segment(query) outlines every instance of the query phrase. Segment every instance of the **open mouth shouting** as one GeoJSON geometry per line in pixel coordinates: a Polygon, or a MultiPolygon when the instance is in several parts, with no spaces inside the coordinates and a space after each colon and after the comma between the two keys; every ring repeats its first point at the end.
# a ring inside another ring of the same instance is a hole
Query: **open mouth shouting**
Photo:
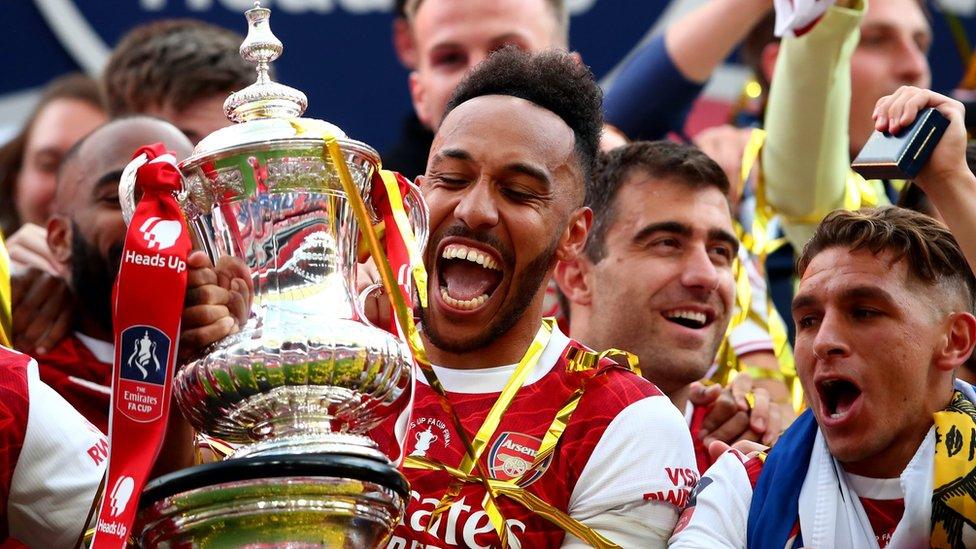
{"type": "Polygon", "coordinates": [[[451,239],[442,244],[436,262],[436,275],[440,300],[449,311],[468,313],[482,309],[490,300],[504,279],[503,262],[495,251],[479,243],[451,239]]]}
{"type": "Polygon", "coordinates": [[[837,426],[852,418],[861,400],[862,391],[858,385],[851,380],[835,377],[825,377],[815,382],[816,389],[819,397],[820,416],[826,426],[837,426]]]}

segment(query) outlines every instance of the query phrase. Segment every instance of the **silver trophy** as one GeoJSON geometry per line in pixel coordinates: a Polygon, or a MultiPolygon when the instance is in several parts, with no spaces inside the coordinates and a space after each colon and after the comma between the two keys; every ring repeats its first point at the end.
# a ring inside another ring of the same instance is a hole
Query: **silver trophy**
{"type": "MultiPolygon", "coordinates": [[[[347,138],[338,127],[319,120],[300,118],[307,104],[304,93],[270,80],[268,65],[282,53],[282,45],[268,28],[270,11],[257,5],[246,12],[250,30],[240,49],[242,57],[256,65],[257,82],[227,98],[224,111],[235,124],[207,136],[179,166],[185,187],[178,197],[193,234],[195,246],[206,251],[213,262],[229,257],[248,266],[254,289],[248,321],[236,334],[217,343],[201,358],[184,366],[175,377],[174,394],[182,413],[200,433],[231,443],[237,449],[225,460],[180,471],[151,482],[142,495],[136,538],[140,546],[152,547],[375,547],[386,539],[403,513],[408,496],[406,481],[367,434],[382,424],[392,432],[393,416],[402,409],[411,389],[411,355],[402,340],[364,321],[354,283],[360,227],[350,207],[335,165],[323,151],[325,133],[335,137],[356,187],[367,202],[379,157],[371,147],[347,138]]],[[[412,226],[421,247],[426,240],[427,210],[415,187],[406,198],[412,226]]],[[[132,185],[122,182],[123,215],[130,216],[134,206],[132,185]]]]}

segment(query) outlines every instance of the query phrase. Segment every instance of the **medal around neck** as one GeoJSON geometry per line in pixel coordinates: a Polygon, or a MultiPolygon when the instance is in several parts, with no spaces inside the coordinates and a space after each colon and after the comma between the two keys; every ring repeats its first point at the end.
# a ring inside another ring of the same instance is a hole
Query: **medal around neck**
{"type": "MultiPolygon", "coordinates": [[[[406,482],[369,434],[389,424],[389,440],[395,440],[391,420],[406,407],[412,387],[410,351],[402,339],[365,321],[354,284],[360,230],[332,157],[323,154],[326,137],[335,139],[355,186],[368,205],[380,159],[371,147],[348,138],[339,128],[324,121],[302,118],[307,99],[302,92],[270,80],[269,66],[282,52],[282,44],[269,30],[270,11],[257,5],[246,12],[250,30],[240,49],[242,57],[256,65],[256,83],[231,95],[224,104],[225,113],[235,124],[203,138],[190,157],[179,164],[184,186],[178,197],[197,246],[215,262],[237,261],[247,266],[253,288],[248,320],[237,333],[214,344],[202,357],[187,364],[177,373],[173,392],[181,411],[196,430],[237,447],[226,460],[180,471],[150,482],[141,497],[137,544],[148,547],[222,547],[231,546],[320,547],[374,547],[384,543],[403,513],[409,496],[406,482]]],[[[420,247],[426,242],[426,208],[416,188],[410,188],[404,200],[420,247]]],[[[132,211],[133,188],[122,183],[123,214],[132,211]]]]}

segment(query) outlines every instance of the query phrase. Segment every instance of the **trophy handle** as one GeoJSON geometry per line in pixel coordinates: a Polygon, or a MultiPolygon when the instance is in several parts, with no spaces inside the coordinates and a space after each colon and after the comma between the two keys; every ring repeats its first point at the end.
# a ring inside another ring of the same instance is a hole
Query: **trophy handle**
{"type": "Polygon", "coordinates": [[[413,182],[407,181],[407,186],[408,190],[404,199],[409,208],[408,216],[415,236],[419,252],[423,253],[427,244],[429,233],[429,209],[423,197],[419,188],[413,182]]]}
{"type": "Polygon", "coordinates": [[[126,165],[120,178],[118,190],[121,209],[124,222],[128,226],[131,222],[136,207],[135,192],[137,170],[149,160],[146,154],[142,154],[131,161],[126,165]]]}
{"type": "Polygon", "coordinates": [[[356,312],[363,323],[376,328],[385,329],[376,325],[365,315],[365,304],[371,293],[378,292],[382,292],[384,289],[382,283],[375,283],[366,287],[359,293],[355,302],[356,312]]]}
{"type": "MultiPolygon", "coordinates": [[[[127,227],[130,224],[137,204],[135,197],[136,181],[136,176],[138,169],[150,161],[147,154],[143,153],[132,160],[126,165],[120,178],[118,187],[120,204],[124,221],[127,227]]],[[[175,158],[169,153],[157,158],[156,161],[163,161],[172,162],[175,166],[175,158]]],[[[177,172],[180,176],[181,186],[182,190],[186,188],[185,181],[178,169],[177,172]]],[[[182,195],[183,191],[177,194],[178,201],[182,195]]]]}

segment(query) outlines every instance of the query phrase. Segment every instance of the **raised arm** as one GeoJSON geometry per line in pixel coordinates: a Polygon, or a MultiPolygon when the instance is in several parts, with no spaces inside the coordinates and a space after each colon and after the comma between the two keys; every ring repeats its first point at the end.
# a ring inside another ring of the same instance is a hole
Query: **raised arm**
{"type": "Polygon", "coordinates": [[[849,166],[848,121],[851,97],[851,57],[859,39],[859,25],[865,6],[863,0],[851,0],[848,7],[841,7],[841,2],[827,10],[823,17],[808,33],[796,38],[784,38],[781,43],[770,88],[765,121],[767,135],[762,154],[762,166],[767,200],[776,212],[783,216],[787,235],[797,250],[810,237],[820,218],[835,209],[843,207],[849,166]]]}
{"type": "Polygon", "coordinates": [[[670,25],[662,36],[658,36],[643,46],[624,66],[607,92],[605,99],[605,108],[607,121],[632,139],[658,139],[670,131],[680,129],[687,108],[698,95],[704,83],[756,23],[768,12],[772,4],[771,0],[712,0],[670,25]]]}

